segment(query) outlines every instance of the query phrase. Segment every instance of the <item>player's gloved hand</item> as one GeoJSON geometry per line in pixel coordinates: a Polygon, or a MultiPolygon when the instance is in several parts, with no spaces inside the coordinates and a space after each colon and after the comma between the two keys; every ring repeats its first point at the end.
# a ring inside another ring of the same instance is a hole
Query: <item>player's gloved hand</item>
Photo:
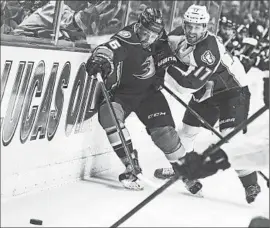
{"type": "Polygon", "coordinates": [[[86,64],[86,70],[89,76],[90,75],[96,76],[97,73],[101,73],[102,78],[106,78],[112,71],[112,65],[108,59],[103,56],[99,54],[95,55],[92,55],[88,60],[86,64]]]}
{"type": "Polygon", "coordinates": [[[153,50],[154,52],[153,57],[155,65],[156,71],[162,70],[173,64],[177,62],[177,60],[173,53],[171,48],[169,44],[167,35],[164,33],[162,37],[165,38],[160,40],[155,44],[155,48],[153,50]]]}
{"type": "Polygon", "coordinates": [[[230,163],[228,162],[228,158],[225,152],[221,149],[220,149],[213,153],[211,155],[203,153],[204,154],[199,154],[195,152],[191,152],[186,154],[183,158],[179,159],[177,163],[173,163],[172,165],[175,171],[176,172],[181,176],[188,178],[190,180],[205,178],[214,174],[219,170],[224,170],[229,168],[230,167],[230,163]]]}
{"type": "Polygon", "coordinates": [[[264,101],[265,105],[269,108],[269,77],[265,77],[264,79],[263,77],[264,83],[264,88],[263,93],[264,101]]]}
{"type": "Polygon", "coordinates": [[[174,56],[172,52],[169,52],[165,50],[163,50],[153,56],[154,57],[154,61],[156,66],[156,69],[157,71],[162,70],[173,64],[177,62],[177,60],[175,56],[174,56]]]}
{"type": "Polygon", "coordinates": [[[154,87],[156,91],[158,91],[162,89],[164,84],[165,77],[165,73],[166,73],[164,69],[162,70],[160,70],[156,72],[156,80],[154,82],[154,87]]]}

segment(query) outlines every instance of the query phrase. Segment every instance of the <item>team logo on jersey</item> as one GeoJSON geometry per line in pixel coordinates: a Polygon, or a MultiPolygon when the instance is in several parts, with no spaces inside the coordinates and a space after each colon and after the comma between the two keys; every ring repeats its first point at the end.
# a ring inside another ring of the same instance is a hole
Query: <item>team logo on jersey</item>
{"type": "Polygon", "coordinates": [[[124,38],[130,38],[131,37],[131,33],[128,31],[123,30],[119,32],[118,35],[124,38]]]}
{"type": "Polygon", "coordinates": [[[210,50],[206,50],[208,51],[205,51],[201,57],[201,60],[207,64],[209,65],[213,65],[215,61],[215,57],[210,50]]]}
{"type": "Polygon", "coordinates": [[[146,79],[150,78],[155,75],[155,68],[154,61],[152,56],[148,56],[142,65],[142,71],[137,74],[132,74],[136,77],[140,79],[146,79]]]}

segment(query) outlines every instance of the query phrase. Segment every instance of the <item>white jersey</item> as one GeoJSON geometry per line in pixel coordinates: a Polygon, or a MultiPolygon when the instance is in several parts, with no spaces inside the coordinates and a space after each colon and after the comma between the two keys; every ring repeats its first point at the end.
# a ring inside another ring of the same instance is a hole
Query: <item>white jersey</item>
{"type": "Polygon", "coordinates": [[[207,33],[203,40],[192,46],[187,43],[184,35],[169,35],[168,37],[169,43],[179,60],[178,64],[168,67],[167,71],[170,76],[176,81],[179,86],[177,90],[181,93],[189,92],[194,93],[194,96],[200,101],[204,100],[213,95],[235,88],[243,87],[247,85],[246,74],[243,66],[237,58],[232,57],[225,47],[214,34],[207,33]]]}

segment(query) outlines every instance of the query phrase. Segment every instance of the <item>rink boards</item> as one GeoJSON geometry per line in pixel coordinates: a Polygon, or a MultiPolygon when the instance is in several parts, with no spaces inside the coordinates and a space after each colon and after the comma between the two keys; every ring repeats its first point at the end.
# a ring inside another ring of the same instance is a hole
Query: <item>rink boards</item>
{"type": "MultiPolygon", "coordinates": [[[[7,198],[60,185],[77,180],[85,176],[94,175],[113,168],[123,167],[112,151],[104,131],[97,122],[96,105],[100,92],[100,88],[96,81],[86,75],[85,68],[85,63],[90,54],[87,50],[85,52],[22,47],[3,46],[1,48],[1,188],[1,196],[7,198]]],[[[253,67],[247,76],[252,94],[250,115],[263,105],[262,96],[262,78],[264,74],[253,67]]],[[[135,116],[131,115],[127,120],[126,124],[130,132],[135,148],[139,147],[142,139],[148,139],[147,148],[152,144],[150,137],[146,134],[145,129],[135,116]]],[[[177,128],[181,127],[182,118],[184,113],[184,108],[172,97],[164,93],[170,105],[177,128]]],[[[263,150],[269,147],[269,143],[265,143],[270,138],[260,137],[255,133],[259,128],[261,133],[268,130],[255,124],[253,132],[251,127],[248,136],[257,149],[259,144],[263,150]]],[[[210,144],[203,134],[198,138],[197,151],[203,151],[210,144]]],[[[178,94],[187,103],[190,96],[178,94]]],[[[254,123],[266,123],[265,121],[257,121],[254,123]]]]}
{"type": "Polygon", "coordinates": [[[109,169],[109,158],[111,150],[104,132],[98,124],[96,110],[96,103],[99,97],[100,91],[97,81],[87,76],[85,69],[85,63],[90,55],[89,51],[81,52],[75,52],[62,50],[42,49],[26,47],[1,46],[1,196],[7,197],[19,195],[37,189],[42,189],[69,181],[75,180],[85,175],[92,175],[109,169]]]}

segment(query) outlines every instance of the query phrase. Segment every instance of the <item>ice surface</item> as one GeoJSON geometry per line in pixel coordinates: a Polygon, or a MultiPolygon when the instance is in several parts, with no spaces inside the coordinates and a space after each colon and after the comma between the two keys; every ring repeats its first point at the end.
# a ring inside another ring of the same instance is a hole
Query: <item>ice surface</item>
{"type": "MultiPolygon", "coordinates": [[[[34,225],[28,224],[31,218],[42,219],[44,227],[109,227],[154,191],[152,187],[146,186],[144,191],[138,192],[133,192],[123,189],[118,180],[118,174],[124,169],[116,157],[111,162],[113,169],[109,172],[105,172],[97,177],[86,177],[85,180],[67,184],[60,187],[17,197],[10,200],[1,202],[1,227],[29,227],[34,225]]],[[[140,226],[151,227],[173,226],[178,227],[247,227],[251,218],[255,216],[262,215],[269,218],[269,191],[264,180],[259,176],[259,182],[262,188],[262,192],[254,204],[248,205],[245,200],[244,190],[234,170],[230,169],[224,172],[220,172],[216,175],[202,180],[204,198],[198,198],[186,195],[184,185],[179,181],[125,222],[120,226],[127,227],[136,227],[140,226]]],[[[155,147],[136,116],[131,115],[127,121],[127,126],[130,131],[135,147],[139,152],[139,157],[144,175],[159,184],[164,182],[153,178],[153,173],[156,168],[170,166],[161,151],[155,147]]],[[[246,146],[246,150],[262,149],[269,150],[268,123],[269,113],[268,111],[262,117],[250,125],[248,135],[255,146],[246,146]]],[[[252,88],[252,96],[251,115],[263,105],[261,92],[263,73],[253,68],[249,75],[252,88]]],[[[207,147],[211,138],[217,137],[204,130],[199,137],[196,148],[201,151],[207,147]]],[[[173,106],[172,110],[177,123],[180,127],[184,108],[171,98],[170,102],[173,106]]],[[[269,167],[263,170],[269,177],[269,167]]]]}

